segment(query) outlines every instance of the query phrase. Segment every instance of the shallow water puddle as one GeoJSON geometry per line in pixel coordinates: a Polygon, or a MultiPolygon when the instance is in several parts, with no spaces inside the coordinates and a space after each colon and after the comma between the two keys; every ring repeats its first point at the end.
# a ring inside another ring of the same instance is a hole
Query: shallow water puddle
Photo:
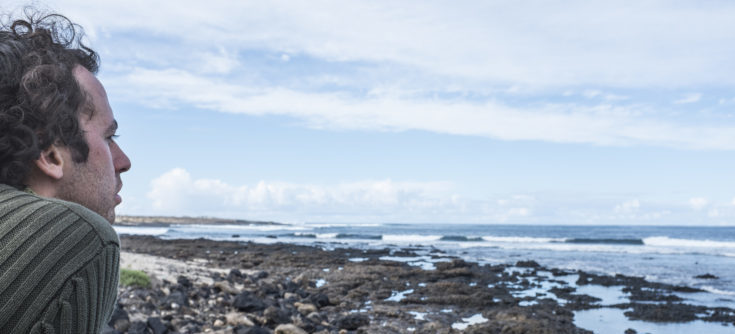
{"type": "Polygon", "coordinates": [[[622,291],[623,286],[612,286],[608,287],[599,285],[589,284],[581,286],[576,286],[576,294],[583,294],[599,298],[602,300],[598,303],[601,305],[612,305],[629,302],[629,295],[622,291]]]}
{"type": "Polygon", "coordinates": [[[462,320],[463,321],[452,324],[451,328],[458,330],[463,330],[472,325],[482,323],[488,321],[488,319],[483,317],[481,314],[476,314],[468,318],[462,318],[462,320]]]}
{"type": "Polygon", "coordinates": [[[683,302],[688,304],[705,306],[714,307],[722,307],[733,308],[733,305],[735,305],[735,295],[731,295],[717,294],[708,292],[690,293],[677,292],[673,292],[673,294],[683,299],[683,302]]]}
{"type": "Polygon", "coordinates": [[[735,327],[731,325],[725,326],[718,323],[710,323],[699,320],[685,323],[660,323],[648,322],[637,320],[629,320],[624,314],[624,310],[613,308],[601,308],[574,312],[574,324],[579,327],[592,331],[597,334],[617,334],[624,333],[627,329],[631,328],[635,330],[639,333],[648,333],[685,334],[696,333],[719,334],[730,334],[735,333],[735,327]]]}
{"type": "Polygon", "coordinates": [[[424,312],[410,311],[408,313],[413,315],[416,321],[417,320],[421,321],[425,320],[425,316],[429,313],[424,312]]]}
{"type": "Polygon", "coordinates": [[[412,266],[416,266],[420,267],[424,270],[436,270],[434,263],[441,262],[450,262],[450,259],[440,258],[433,258],[430,256],[404,257],[394,256],[383,256],[378,259],[385,261],[389,261],[404,262],[412,266]]]}
{"type": "Polygon", "coordinates": [[[522,298],[531,297],[535,299],[531,301],[522,301],[518,304],[521,306],[527,306],[534,305],[538,303],[536,299],[542,298],[549,298],[554,300],[563,305],[566,301],[560,298],[556,297],[556,295],[548,291],[555,287],[564,287],[564,283],[547,281],[540,278],[534,282],[538,285],[526,288],[520,285],[513,285],[508,287],[515,290],[510,291],[513,296],[517,298],[522,298]]]}
{"type": "Polygon", "coordinates": [[[414,292],[413,288],[408,290],[402,291],[401,292],[393,291],[391,297],[390,297],[384,300],[386,301],[390,301],[399,302],[404,299],[406,295],[414,292]]]}

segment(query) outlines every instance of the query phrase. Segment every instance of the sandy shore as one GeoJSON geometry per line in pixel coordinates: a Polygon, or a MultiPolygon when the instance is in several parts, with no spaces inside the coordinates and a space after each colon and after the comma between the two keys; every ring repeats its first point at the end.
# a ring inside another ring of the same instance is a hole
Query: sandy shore
{"type": "Polygon", "coordinates": [[[627,318],[651,321],[705,321],[735,325],[735,310],[722,308],[709,308],[684,304],[673,292],[697,291],[689,288],[648,282],[640,278],[619,275],[614,277],[544,268],[532,261],[521,261],[513,265],[478,265],[443,255],[438,251],[428,254],[418,254],[411,249],[395,250],[323,249],[316,247],[287,244],[265,244],[222,242],[203,240],[162,240],[151,237],[128,237],[122,236],[121,267],[142,270],[154,277],[153,287],[146,289],[121,287],[118,310],[109,333],[245,333],[591,333],[573,324],[574,311],[600,308],[600,298],[576,292],[577,287],[588,285],[621,286],[631,295],[631,302],[613,306],[626,311],[627,318]]]}

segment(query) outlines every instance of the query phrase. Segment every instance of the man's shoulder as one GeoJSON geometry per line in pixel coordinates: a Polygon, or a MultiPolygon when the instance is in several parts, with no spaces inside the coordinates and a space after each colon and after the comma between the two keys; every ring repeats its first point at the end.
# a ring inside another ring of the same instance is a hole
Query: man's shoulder
{"type": "Polygon", "coordinates": [[[86,224],[91,227],[102,240],[104,242],[113,242],[119,244],[119,240],[117,234],[108,221],[103,217],[81,205],[75,203],[52,198],[48,198],[29,193],[4,184],[0,184],[0,222],[1,222],[14,215],[20,219],[35,213],[35,217],[42,217],[36,212],[54,212],[55,216],[71,216],[77,219],[66,220],[79,224],[86,224]]]}

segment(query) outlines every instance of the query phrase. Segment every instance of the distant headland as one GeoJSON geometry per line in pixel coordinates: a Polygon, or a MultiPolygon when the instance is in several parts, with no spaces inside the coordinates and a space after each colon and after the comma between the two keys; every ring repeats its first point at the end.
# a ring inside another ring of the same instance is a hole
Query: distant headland
{"type": "Polygon", "coordinates": [[[181,217],[167,216],[133,216],[121,215],[116,217],[114,225],[127,226],[138,226],[142,225],[149,226],[157,226],[166,227],[177,224],[216,224],[239,225],[283,225],[285,224],[269,221],[262,221],[235,219],[230,219],[211,217],[189,217],[185,216],[181,217]]]}

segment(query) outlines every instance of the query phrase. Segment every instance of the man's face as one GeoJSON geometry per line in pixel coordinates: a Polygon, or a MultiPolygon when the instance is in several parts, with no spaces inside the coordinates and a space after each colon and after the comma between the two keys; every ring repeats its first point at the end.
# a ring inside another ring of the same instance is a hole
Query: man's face
{"type": "Polygon", "coordinates": [[[74,71],[74,76],[90,100],[94,110],[91,119],[88,114],[80,113],[80,124],[89,148],[89,153],[87,161],[82,163],[76,163],[71,158],[71,153],[67,147],[65,152],[67,164],[63,167],[63,176],[60,180],[58,196],[61,199],[78,203],[97,213],[113,224],[115,217],[115,206],[121,203],[121,198],[118,194],[122,186],[120,175],[131,167],[131,162],[114,140],[117,125],[104,88],[94,75],[82,67],[78,65],[74,71]]]}

